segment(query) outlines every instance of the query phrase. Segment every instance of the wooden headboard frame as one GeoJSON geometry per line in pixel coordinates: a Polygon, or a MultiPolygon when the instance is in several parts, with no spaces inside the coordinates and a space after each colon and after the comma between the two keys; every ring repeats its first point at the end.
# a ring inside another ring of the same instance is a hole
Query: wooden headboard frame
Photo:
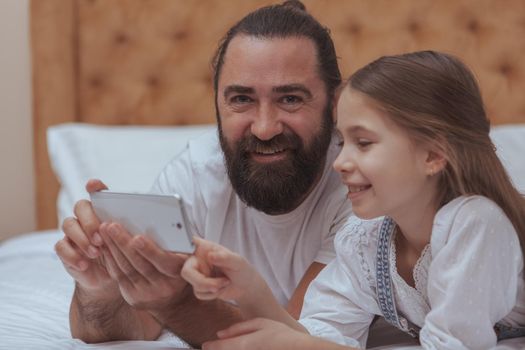
{"type": "MultiPolygon", "coordinates": [[[[210,61],[221,35],[243,15],[270,1],[220,0],[118,0],[32,0],[30,5],[33,67],[34,128],[38,225],[39,229],[57,227],[55,206],[58,184],[49,165],[45,139],[46,128],[51,125],[70,121],[104,124],[121,124],[176,125],[214,122],[210,61]]],[[[525,7],[523,0],[400,0],[396,1],[386,0],[303,0],[309,11],[331,29],[338,53],[343,74],[347,76],[357,68],[379,56],[423,49],[433,49],[455,54],[464,60],[477,74],[492,124],[525,122],[525,7]]]]}

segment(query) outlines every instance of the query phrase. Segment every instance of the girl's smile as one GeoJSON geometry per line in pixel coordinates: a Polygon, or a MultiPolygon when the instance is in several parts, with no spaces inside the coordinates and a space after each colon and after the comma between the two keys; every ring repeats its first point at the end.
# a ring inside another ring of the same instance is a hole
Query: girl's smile
{"type": "Polygon", "coordinates": [[[367,190],[371,189],[372,185],[354,185],[356,184],[345,183],[348,189],[348,193],[347,197],[352,201],[355,201],[367,192],[367,190]]]}

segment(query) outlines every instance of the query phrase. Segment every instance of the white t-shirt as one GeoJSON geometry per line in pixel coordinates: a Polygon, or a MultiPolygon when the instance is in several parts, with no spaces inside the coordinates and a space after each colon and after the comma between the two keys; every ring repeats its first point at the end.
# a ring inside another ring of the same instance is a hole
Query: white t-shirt
{"type": "Polygon", "coordinates": [[[281,304],[286,304],[308,267],[315,261],[326,264],[334,258],[333,240],[337,231],[351,213],[351,204],[346,198],[347,190],[342,184],[338,175],[332,168],[332,164],[340,149],[334,137],[329,149],[323,175],[316,187],[299,207],[286,215],[268,215],[249,207],[240,200],[232,188],[226,172],[223,156],[216,132],[210,132],[190,141],[184,151],[172,160],[161,173],[153,187],[152,192],[167,194],[177,193],[182,196],[191,225],[192,233],[221,244],[245,257],[262,275],[281,304]]]}
{"type": "MultiPolygon", "coordinates": [[[[423,349],[489,349],[496,345],[496,336],[493,327],[496,322],[515,327],[525,326],[525,284],[523,278],[524,263],[518,237],[514,228],[499,206],[485,197],[479,196],[457,197],[439,210],[435,217],[430,244],[425,248],[414,269],[415,288],[409,286],[397,272],[395,261],[395,239],[391,240],[390,265],[396,308],[399,313],[421,328],[419,340],[423,349]]],[[[313,334],[342,344],[364,347],[370,323],[375,315],[381,315],[376,293],[376,258],[378,239],[382,218],[371,220],[362,220],[352,216],[337,235],[335,242],[337,257],[318,276],[311,284],[306,294],[300,322],[313,334]]]]}

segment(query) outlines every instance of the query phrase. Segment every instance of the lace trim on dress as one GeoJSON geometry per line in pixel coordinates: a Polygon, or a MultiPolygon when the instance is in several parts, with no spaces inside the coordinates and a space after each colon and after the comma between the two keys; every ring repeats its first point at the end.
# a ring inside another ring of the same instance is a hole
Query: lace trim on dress
{"type": "Polygon", "coordinates": [[[431,260],[430,251],[431,253],[430,245],[425,246],[413,269],[412,273],[414,277],[415,288],[409,285],[398,273],[396,261],[396,253],[395,236],[398,232],[397,229],[391,242],[391,246],[389,258],[391,269],[391,274],[395,292],[395,298],[399,314],[409,319],[415,324],[422,328],[426,314],[430,311],[430,306],[428,301],[427,292],[428,270],[431,260]]]}
{"type": "MultiPolygon", "coordinates": [[[[370,244],[370,236],[371,232],[364,227],[365,223],[363,220],[355,217],[347,222],[349,233],[348,238],[350,247],[356,252],[360,268],[363,272],[364,280],[362,282],[367,284],[375,294],[376,291],[376,283],[373,270],[368,263],[367,258],[369,255],[368,248],[370,244]]],[[[370,222],[367,222],[368,225],[374,225],[370,222]]]]}
{"type": "Polygon", "coordinates": [[[428,271],[432,260],[431,249],[430,243],[426,245],[416,263],[414,267],[413,274],[416,289],[427,299],[428,271]]]}
{"type": "Polygon", "coordinates": [[[399,274],[397,268],[396,248],[395,239],[398,232],[397,227],[393,234],[391,242],[390,254],[389,258],[392,271],[392,275],[396,282],[405,286],[408,288],[413,290],[426,299],[426,293],[428,277],[428,270],[431,260],[431,254],[430,243],[425,246],[412,271],[413,276],[415,283],[415,288],[409,285],[399,274]]]}

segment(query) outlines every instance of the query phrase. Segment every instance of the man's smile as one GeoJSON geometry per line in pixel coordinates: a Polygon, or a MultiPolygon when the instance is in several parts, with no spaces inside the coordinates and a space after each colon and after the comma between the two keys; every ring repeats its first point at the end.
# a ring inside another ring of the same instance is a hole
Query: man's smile
{"type": "Polygon", "coordinates": [[[251,158],[255,161],[261,163],[269,163],[277,161],[283,160],[287,157],[289,153],[289,149],[284,148],[274,149],[270,149],[262,147],[260,149],[258,146],[258,149],[249,153],[251,158]]]}

